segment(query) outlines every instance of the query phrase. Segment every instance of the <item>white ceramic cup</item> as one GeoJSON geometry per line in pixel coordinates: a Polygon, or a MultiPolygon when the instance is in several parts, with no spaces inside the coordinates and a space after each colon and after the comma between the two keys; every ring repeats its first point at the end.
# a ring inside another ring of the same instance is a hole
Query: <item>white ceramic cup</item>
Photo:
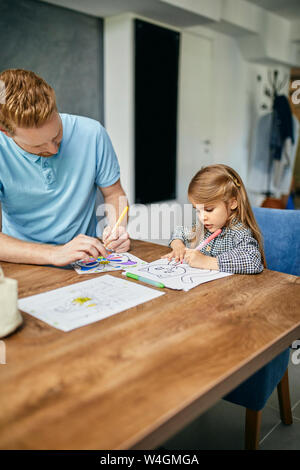
{"type": "Polygon", "coordinates": [[[1,266],[0,269],[0,338],[2,338],[13,332],[23,321],[22,317],[18,309],[18,285],[16,280],[9,278],[4,277],[4,275],[1,266]]]}

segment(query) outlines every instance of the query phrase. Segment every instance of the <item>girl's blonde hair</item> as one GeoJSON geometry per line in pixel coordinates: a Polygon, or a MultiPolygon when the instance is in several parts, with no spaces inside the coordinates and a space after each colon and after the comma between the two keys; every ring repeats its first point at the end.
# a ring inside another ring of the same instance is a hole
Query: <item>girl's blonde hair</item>
{"type": "Polygon", "coordinates": [[[227,205],[232,198],[237,199],[237,207],[228,218],[227,225],[233,227],[233,219],[238,219],[244,226],[249,228],[258,243],[264,267],[266,267],[266,263],[263,246],[262,236],[256,221],[243,183],[237,172],[230,167],[223,164],[216,164],[202,168],[192,179],[189,185],[188,192],[189,198],[198,204],[210,204],[214,202],[222,201],[227,205]]]}
{"type": "Polygon", "coordinates": [[[33,72],[21,69],[9,69],[0,73],[0,83],[1,87],[0,104],[0,127],[14,136],[16,127],[30,128],[39,127],[49,120],[53,112],[57,111],[55,93],[51,86],[46,83],[47,82],[33,72]]]}

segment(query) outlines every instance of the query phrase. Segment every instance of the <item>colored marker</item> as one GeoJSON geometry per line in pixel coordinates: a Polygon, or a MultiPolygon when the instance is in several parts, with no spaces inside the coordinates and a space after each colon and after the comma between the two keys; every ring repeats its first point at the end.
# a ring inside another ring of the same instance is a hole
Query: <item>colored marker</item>
{"type": "Polygon", "coordinates": [[[128,277],[142,282],[147,283],[156,287],[163,288],[166,286],[163,284],[150,279],[142,277],[143,276],[138,276],[138,275],[127,272],[126,271],[126,276],[128,277]]]}
{"type": "Polygon", "coordinates": [[[206,239],[197,246],[199,247],[196,247],[196,250],[200,250],[205,246],[212,240],[218,236],[221,232],[223,230],[219,229],[218,229],[211,235],[206,239]]]}

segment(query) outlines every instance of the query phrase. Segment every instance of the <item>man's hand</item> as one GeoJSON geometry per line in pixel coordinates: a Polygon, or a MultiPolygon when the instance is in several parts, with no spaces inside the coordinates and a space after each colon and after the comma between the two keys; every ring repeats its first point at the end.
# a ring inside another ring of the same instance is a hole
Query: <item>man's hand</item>
{"type": "Polygon", "coordinates": [[[190,265],[191,267],[212,270],[219,270],[218,262],[217,258],[204,255],[204,254],[199,251],[195,249],[186,249],[184,257],[184,261],[190,265]]]}
{"type": "Polygon", "coordinates": [[[130,248],[130,242],[129,235],[125,227],[120,226],[112,232],[112,227],[108,226],[104,229],[102,237],[103,241],[106,248],[113,251],[118,253],[122,253],[127,252],[130,248]]]}
{"type": "Polygon", "coordinates": [[[97,258],[98,256],[102,256],[107,257],[108,253],[102,243],[96,238],[80,234],[72,240],[64,245],[56,246],[51,246],[50,258],[51,264],[57,266],[64,266],[76,261],[81,260],[87,261],[90,257],[97,258]]]}

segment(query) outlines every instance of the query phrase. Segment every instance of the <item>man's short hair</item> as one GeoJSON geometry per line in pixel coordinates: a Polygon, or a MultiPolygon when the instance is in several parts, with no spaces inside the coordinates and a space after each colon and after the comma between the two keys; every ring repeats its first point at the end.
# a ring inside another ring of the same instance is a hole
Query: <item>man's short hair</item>
{"type": "Polygon", "coordinates": [[[49,120],[53,112],[57,111],[55,93],[51,86],[46,83],[42,78],[33,72],[21,69],[9,69],[0,73],[1,92],[0,109],[0,127],[14,136],[16,127],[28,128],[39,127],[49,120]]]}

